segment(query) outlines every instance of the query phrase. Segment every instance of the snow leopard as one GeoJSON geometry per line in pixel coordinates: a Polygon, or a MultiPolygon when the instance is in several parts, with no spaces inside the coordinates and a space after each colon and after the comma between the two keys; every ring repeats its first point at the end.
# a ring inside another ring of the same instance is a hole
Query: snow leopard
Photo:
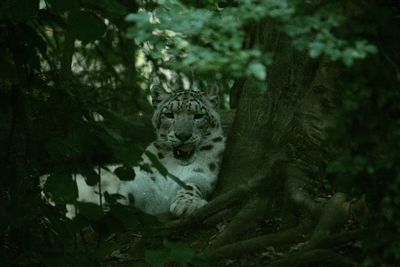
{"type": "MultiPolygon", "coordinates": [[[[133,167],[135,174],[134,180],[120,180],[113,172],[121,165],[109,165],[100,172],[102,192],[121,195],[119,202],[124,205],[132,205],[148,214],[154,215],[166,213],[170,213],[178,217],[187,216],[207,204],[207,198],[215,187],[225,147],[226,138],[224,136],[218,111],[218,94],[198,91],[190,89],[184,89],[168,92],[161,86],[156,85],[151,88],[152,103],[154,108],[152,120],[156,135],[156,140],[147,147],[137,165],[133,167]],[[157,168],[153,165],[154,161],[149,158],[149,154],[154,155],[170,174],[180,179],[184,186],[180,185],[174,180],[161,174],[157,168]]],[[[100,204],[98,185],[94,186],[87,185],[82,175],[76,175],[75,179],[78,187],[78,201],[100,204]]],[[[73,205],[67,205],[67,218],[74,218],[76,211],[73,205]]]]}

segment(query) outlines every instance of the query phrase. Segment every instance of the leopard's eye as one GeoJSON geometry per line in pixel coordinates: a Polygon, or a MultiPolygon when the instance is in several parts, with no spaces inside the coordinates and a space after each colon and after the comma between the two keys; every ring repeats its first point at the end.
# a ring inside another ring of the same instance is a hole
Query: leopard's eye
{"type": "Polygon", "coordinates": [[[174,114],[170,112],[167,112],[165,113],[162,114],[167,118],[172,119],[174,118],[174,114]]]}
{"type": "Polygon", "coordinates": [[[202,114],[198,113],[200,114],[195,114],[194,117],[194,119],[200,119],[204,117],[204,114],[202,114]]]}

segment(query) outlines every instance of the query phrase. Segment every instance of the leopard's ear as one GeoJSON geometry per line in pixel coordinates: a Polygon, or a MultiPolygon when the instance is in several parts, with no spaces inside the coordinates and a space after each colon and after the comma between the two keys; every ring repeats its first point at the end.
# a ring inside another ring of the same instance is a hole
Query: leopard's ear
{"type": "Polygon", "coordinates": [[[152,102],[153,107],[155,108],[162,102],[167,99],[170,95],[162,86],[158,85],[152,85],[150,89],[151,92],[152,102]]]}
{"type": "Polygon", "coordinates": [[[211,84],[207,89],[206,94],[205,92],[206,97],[210,103],[211,103],[213,107],[218,108],[219,106],[219,89],[218,85],[214,84],[211,84]]]}

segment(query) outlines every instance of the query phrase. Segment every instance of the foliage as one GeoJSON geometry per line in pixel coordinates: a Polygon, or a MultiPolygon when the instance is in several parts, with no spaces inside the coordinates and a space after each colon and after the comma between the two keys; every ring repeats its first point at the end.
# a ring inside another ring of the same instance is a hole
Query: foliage
{"type": "MultiPolygon", "coordinates": [[[[0,140],[2,145],[1,154],[3,172],[0,195],[2,203],[0,210],[1,223],[0,232],[0,265],[19,264],[67,265],[96,264],[104,255],[96,249],[93,253],[65,250],[73,245],[74,236],[87,226],[108,225],[109,219],[99,206],[76,202],[77,188],[71,177],[78,172],[84,175],[88,184],[95,185],[99,180],[97,166],[116,160],[127,165],[135,163],[141,155],[140,144],[145,144],[151,137],[142,123],[131,119],[140,112],[147,111],[150,106],[142,89],[143,83],[136,75],[135,59],[136,47],[115,29],[125,29],[124,17],[129,10],[133,11],[137,7],[130,5],[126,6],[116,1],[62,1],[58,0],[40,1],[3,1],[0,5],[0,38],[1,55],[0,63],[1,75],[0,80],[2,107],[0,140]],[[49,207],[40,196],[39,174],[50,173],[43,191],[55,202],[57,209],[49,207]],[[81,211],[74,221],[64,219],[65,203],[74,203],[81,211]]],[[[112,224],[127,227],[143,228],[136,215],[126,209],[115,208],[120,212],[112,224]],[[126,217],[132,219],[135,223],[125,221],[126,217]]],[[[129,169],[119,169],[118,173],[126,179],[133,178],[129,169]]]]}
{"type": "Polygon", "coordinates": [[[338,115],[336,127],[331,132],[329,142],[335,146],[337,151],[335,156],[328,166],[332,181],[338,190],[346,193],[353,197],[365,196],[369,205],[370,218],[361,222],[372,227],[371,233],[363,245],[365,255],[369,255],[364,261],[362,266],[397,266],[400,259],[399,249],[400,244],[396,237],[400,234],[399,191],[400,158],[396,148],[399,147],[399,137],[400,125],[398,120],[400,95],[399,90],[399,65],[400,55],[397,48],[400,44],[400,40],[396,28],[400,27],[399,10],[389,5],[380,9],[369,6],[347,22],[365,36],[369,36],[379,48],[379,54],[369,58],[367,62],[354,64],[351,69],[342,70],[339,75],[341,79],[337,84],[340,89],[337,95],[338,115]]]}
{"type": "Polygon", "coordinates": [[[188,3],[184,3],[177,1],[162,1],[160,5],[150,11],[144,10],[128,15],[125,20],[134,24],[128,28],[127,36],[135,40],[137,44],[142,46],[147,57],[154,65],[184,71],[190,70],[200,75],[220,77],[224,75],[230,77],[252,76],[260,80],[266,80],[266,68],[272,61],[272,55],[270,51],[262,51],[261,47],[249,44],[247,30],[256,30],[258,23],[266,23],[277,24],[280,29],[294,39],[293,43],[298,49],[307,51],[312,58],[327,56],[332,60],[341,60],[348,66],[352,64],[355,59],[365,58],[367,54],[376,52],[376,47],[362,39],[356,40],[346,40],[335,34],[335,29],[343,25],[344,17],[340,13],[344,11],[340,6],[332,4],[323,5],[300,1],[275,1],[271,0],[257,1],[248,0],[235,2],[221,8],[218,1],[210,1],[205,3],[203,7],[195,8],[188,3]]]}
{"type": "Polygon", "coordinates": [[[205,259],[198,255],[196,255],[195,251],[187,245],[183,243],[175,242],[171,242],[167,240],[163,240],[164,248],[157,250],[150,250],[146,251],[145,255],[145,259],[147,263],[149,263],[151,267],[160,267],[164,266],[169,263],[175,263],[180,265],[178,266],[190,266],[190,264],[197,266],[202,267],[210,266],[205,259]]]}
{"type": "MultiPolygon", "coordinates": [[[[398,13],[390,3],[381,8],[372,0],[358,5],[345,1],[332,2],[267,0],[221,1],[212,0],[204,1],[44,0],[5,0],[0,3],[0,87],[1,93],[0,132],[2,171],[0,189],[0,265],[97,265],[105,253],[100,250],[87,251],[69,250],[77,234],[88,225],[104,234],[122,229],[147,229],[156,225],[154,219],[128,207],[114,205],[108,215],[98,206],[75,202],[77,191],[72,179],[74,173],[83,173],[88,184],[95,185],[99,179],[98,170],[111,160],[121,162],[125,165],[117,170],[117,174],[122,180],[134,179],[134,171],[128,167],[138,160],[142,151],[141,147],[152,139],[150,131],[143,122],[141,115],[150,112],[146,88],[152,75],[160,74],[161,69],[172,69],[189,74],[194,73],[201,78],[212,78],[224,81],[247,77],[268,83],[268,68],[273,59],[273,51],[264,51],[262,45],[251,39],[252,33],[268,25],[289,36],[293,46],[314,58],[326,58],[344,69],[337,97],[340,114],[330,144],[342,148],[327,168],[339,189],[355,195],[366,194],[373,207],[378,234],[399,232],[399,157],[397,152],[400,129],[397,113],[399,71],[398,38],[396,30],[399,25],[398,13]],[[39,175],[51,173],[44,191],[52,196],[57,208],[48,207],[40,196],[39,175]],[[73,201],[82,212],[72,221],[65,219],[65,204],[73,201]],[[368,55],[374,55],[366,61],[360,61],[368,55]]],[[[163,249],[145,253],[147,262],[155,266],[168,262],[183,264],[207,265],[186,244],[165,242],[163,249]]],[[[364,245],[365,254],[371,255],[364,266],[377,264],[381,259],[391,262],[400,258],[397,241],[390,237],[379,242],[367,241],[364,245]]],[[[115,196],[105,196],[115,200],[115,196]]]]}

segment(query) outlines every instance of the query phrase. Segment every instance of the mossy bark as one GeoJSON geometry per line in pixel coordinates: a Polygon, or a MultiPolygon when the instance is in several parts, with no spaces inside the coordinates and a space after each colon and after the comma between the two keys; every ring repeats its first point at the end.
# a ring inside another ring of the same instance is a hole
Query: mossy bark
{"type": "Polygon", "coordinates": [[[261,89],[260,82],[248,79],[244,81],[237,100],[237,111],[233,125],[228,135],[228,144],[221,170],[219,192],[229,191],[250,178],[264,166],[268,165],[271,167],[277,156],[284,154],[289,161],[299,163],[302,168],[312,169],[321,164],[323,150],[318,146],[325,137],[325,129],[330,125],[329,109],[330,95],[333,87],[330,79],[334,70],[321,60],[310,59],[306,54],[295,49],[287,36],[277,31],[272,26],[256,32],[259,45],[263,45],[266,52],[273,52],[273,64],[267,68],[267,88],[264,93],[261,89]]]}
{"type": "MultiPolygon", "coordinates": [[[[218,235],[211,246],[204,251],[205,255],[218,258],[229,256],[237,257],[239,251],[249,251],[242,247],[261,249],[266,246],[278,244],[291,244],[299,242],[299,236],[311,245],[298,254],[305,257],[306,262],[314,261],[314,252],[310,248],[317,249],[348,216],[348,203],[344,195],[336,194],[331,199],[317,200],[318,196],[314,191],[318,178],[317,171],[323,169],[329,155],[329,149],[322,144],[326,138],[328,128],[332,125],[334,116],[334,107],[332,103],[332,96],[335,86],[333,82],[336,75],[335,66],[327,64],[323,59],[311,59],[308,55],[292,46],[289,38],[278,31],[272,25],[253,32],[259,45],[263,45],[266,52],[273,52],[273,64],[267,68],[266,91],[261,90],[265,85],[256,80],[248,79],[239,82],[240,88],[235,88],[236,117],[228,134],[228,141],[220,174],[219,184],[215,199],[204,209],[198,212],[193,218],[181,221],[179,225],[204,221],[210,218],[220,218],[219,214],[230,214],[230,218],[223,218],[227,224],[222,233],[218,235]],[[274,231],[262,237],[247,234],[254,229],[254,221],[260,218],[267,219],[275,216],[282,217],[281,232],[274,231]]],[[[316,254],[337,257],[333,252],[315,250],[316,254]]],[[[337,261],[348,261],[341,258],[337,261]]]]}

